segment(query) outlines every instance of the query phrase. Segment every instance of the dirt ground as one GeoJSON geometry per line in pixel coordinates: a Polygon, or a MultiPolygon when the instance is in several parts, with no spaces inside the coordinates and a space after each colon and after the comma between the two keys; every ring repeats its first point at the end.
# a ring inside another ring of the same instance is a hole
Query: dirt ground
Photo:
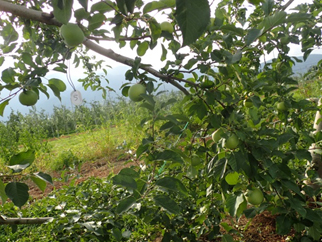
{"type": "MultiPolygon", "coordinates": [[[[238,231],[242,236],[237,234],[233,236],[235,241],[254,242],[282,242],[289,241],[288,238],[292,237],[292,234],[285,236],[280,236],[275,233],[275,217],[268,212],[264,212],[254,217],[249,224],[249,220],[244,217],[241,218],[236,224],[232,224],[233,219],[227,219],[224,221],[238,231]]],[[[126,166],[138,165],[134,162],[124,164],[124,160],[117,161],[112,164],[107,161],[107,160],[103,158],[93,162],[89,162],[83,163],[77,174],[78,178],[76,180],[76,184],[85,180],[89,177],[107,177],[112,171],[115,175],[123,168],[126,166]]],[[[54,189],[57,190],[63,186],[68,185],[71,179],[66,182],[62,181],[61,177],[61,173],[57,172],[51,174],[54,180],[54,185],[48,185],[44,193],[32,184],[28,184],[30,188],[29,192],[31,197],[34,199],[38,199],[44,197],[54,189]]],[[[221,232],[226,233],[222,227],[221,232]]],[[[159,239],[155,241],[161,241],[161,238],[157,238],[159,239]]],[[[202,241],[208,241],[206,240],[199,240],[202,241]]]]}

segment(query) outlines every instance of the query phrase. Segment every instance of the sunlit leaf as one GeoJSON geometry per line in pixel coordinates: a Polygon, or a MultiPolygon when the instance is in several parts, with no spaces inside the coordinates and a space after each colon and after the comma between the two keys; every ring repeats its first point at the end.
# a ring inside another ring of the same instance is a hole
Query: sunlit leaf
{"type": "Polygon", "coordinates": [[[0,103],[0,115],[3,116],[5,107],[9,104],[10,99],[8,99],[0,103]]]}
{"type": "Polygon", "coordinates": [[[46,185],[46,183],[43,179],[39,179],[41,178],[34,176],[32,176],[30,177],[33,182],[37,185],[39,189],[43,192],[45,191],[47,183],[46,185]]]}
{"type": "Polygon", "coordinates": [[[35,151],[31,150],[29,150],[27,151],[18,153],[17,155],[14,155],[10,158],[9,163],[10,166],[17,165],[22,165],[29,164],[30,166],[35,159],[35,151]]]}

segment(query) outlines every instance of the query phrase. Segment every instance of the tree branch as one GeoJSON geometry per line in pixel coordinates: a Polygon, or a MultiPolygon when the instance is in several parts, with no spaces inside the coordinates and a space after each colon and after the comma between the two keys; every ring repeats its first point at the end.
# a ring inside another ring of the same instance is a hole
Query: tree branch
{"type": "Polygon", "coordinates": [[[0,216],[0,225],[12,225],[17,224],[15,225],[24,224],[41,224],[47,222],[49,222],[53,220],[53,217],[49,217],[35,218],[5,218],[2,216],[0,216]]]}
{"type": "MultiPolygon", "coordinates": [[[[119,41],[124,41],[139,40],[149,38],[151,38],[151,36],[145,35],[146,36],[134,37],[123,37],[119,38],[119,41]]],[[[112,37],[102,37],[88,36],[87,38],[92,40],[103,41],[115,41],[116,39],[112,37]]]]}
{"type": "MultiPolygon", "coordinates": [[[[61,26],[62,24],[54,18],[52,18],[50,14],[35,10],[26,8],[26,7],[10,3],[3,0],[0,0],[0,11],[7,12],[17,16],[45,23],[51,25],[61,26]]],[[[83,43],[88,49],[92,50],[97,53],[102,55],[115,61],[129,66],[134,66],[134,60],[130,58],[120,55],[116,53],[110,49],[106,49],[96,44],[88,39],[86,39],[83,43]]],[[[164,75],[152,68],[147,65],[141,64],[139,68],[146,71],[151,74],[171,84],[180,90],[185,94],[188,95],[189,93],[185,88],[175,81],[173,77],[164,75]]],[[[192,82],[185,80],[182,79],[178,80],[189,84],[194,86],[196,84],[192,82]]]]}
{"type": "MultiPolygon", "coordinates": [[[[110,49],[106,49],[102,47],[87,39],[83,43],[87,48],[92,50],[102,55],[120,63],[127,65],[132,67],[134,64],[134,60],[130,58],[120,55],[116,53],[112,50],[110,49]]],[[[171,79],[171,77],[162,74],[148,65],[140,64],[140,69],[144,70],[153,75],[163,80],[164,81],[169,83],[176,87],[188,96],[189,92],[177,82],[171,79]]]]}
{"type": "Polygon", "coordinates": [[[37,21],[51,25],[61,26],[62,24],[59,22],[50,14],[35,10],[31,9],[29,9],[21,5],[12,4],[12,3],[2,0],[0,0],[0,11],[10,13],[14,15],[19,16],[23,18],[29,19],[37,21]]]}

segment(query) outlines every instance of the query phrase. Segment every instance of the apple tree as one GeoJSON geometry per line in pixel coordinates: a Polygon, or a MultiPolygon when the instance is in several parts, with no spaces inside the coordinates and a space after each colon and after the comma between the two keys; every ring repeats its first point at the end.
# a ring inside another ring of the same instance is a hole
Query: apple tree
{"type": "Polygon", "coordinates": [[[135,212],[136,216],[155,227],[154,233],[161,233],[164,241],[179,241],[211,240],[223,236],[228,241],[232,239],[228,227],[226,235],[222,235],[219,229],[223,217],[229,215],[238,219],[244,214],[248,219],[266,210],[276,215],[276,229],[278,234],[287,234],[294,228],[296,240],[319,241],[322,230],[320,203],[320,163],[319,144],[321,137],[318,118],[313,124],[314,116],[320,107],[314,102],[293,97],[293,91],[298,88],[292,67],[303,59],[291,55],[292,48],[299,48],[305,61],[312,51],[321,45],[321,19],[322,3],[317,0],[307,3],[299,3],[295,1],[267,0],[254,1],[162,0],[157,1],[123,0],[90,1],[86,0],[27,0],[6,1],[0,0],[1,26],[0,34],[2,38],[0,64],[5,64],[7,59],[13,60],[13,64],[2,71],[0,85],[2,91],[10,91],[7,96],[0,99],[0,113],[16,95],[23,93],[22,105],[33,105],[35,93],[39,99],[41,92],[47,96],[52,93],[59,98],[66,87],[63,81],[55,78],[46,80],[46,75],[52,71],[69,74],[69,63],[75,67],[82,66],[87,77],[80,80],[85,88],[90,87],[94,90],[108,90],[102,83],[101,71],[108,72],[104,67],[104,62],[91,57],[93,52],[102,57],[129,66],[124,78],[129,82],[121,87],[123,95],[128,96],[150,112],[150,116],[141,122],[147,136],[138,146],[135,159],[144,162],[144,169],[126,168],[112,178],[113,183],[122,190],[123,197],[116,206],[116,213],[122,214],[130,211],[134,204],[140,204],[140,210],[135,212]],[[176,100],[170,100],[161,103],[155,98],[159,94],[157,81],[171,84],[184,94],[181,113],[164,114],[163,109],[176,100]],[[144,63],[144,58],[151,51],[164,65],[158,70],[153,67],[153,60],[144,63]],[[126,57],[107,47],[110,43],[115,43],[121,48],[132,50],[126,57]],[[138,93],[132,89],[133,83],[140,86],[138,93]],[[319,157],[312,162],[312,156],[319,157]]]}

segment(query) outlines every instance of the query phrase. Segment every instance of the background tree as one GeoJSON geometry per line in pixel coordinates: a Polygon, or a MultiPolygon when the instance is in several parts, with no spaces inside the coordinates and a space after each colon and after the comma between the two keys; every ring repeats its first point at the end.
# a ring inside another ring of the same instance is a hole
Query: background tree
{"type": "MultiPolygon", "coordinates": [[[[1,100],[0,109],[4,109],[16,94],[31,92],[48,94],[49,87],[58,98],[65,87],[61,80],[51,78],[47,84],[44,78],[50,70],[68,73],[68,63],[72,58],[74,66],[84,65],[88,78],[82,79],[83,86],[105,90],[97,73],[102,69],[102,61],[96,61],[88,56],[89,49],[107,58],[132,67],[125,73],[125,80],[139,82],[146,86],[146,93],[141,94],[143,107],[150,111],[150,117],[142,121],[146,128],[147,138],[143,139],[136,152],[136,158],[145,162],[147,169],[143,172],[128,167],[113,177],[113,184],[124,189],[116,208],[116,213],[123,214],[135,203],[140,203],[141,209],[135,215],[156,226],[154,232],[163,231],[164,241],[181,241],[185,236],[190,242],[206,236],[208,241],[218,236],[220,222],[225,211],[238,218],[243,214],[250,218],[265,210],[277,215],[276,226],[278,234],[286,234],[294,227],[298,238],[318,240],[322,231],[321,212],[315,199],[320,193],[321,189],[306,185],[311,182],[319,183],[319,177],[315,170],[309,170],[305,176],[308,161],[312,161],[308,148],[321,140],[321,132],[312,132],[312,121],[317,108],[311,101],[295,99],[292,92],[298,87],[291,67],[300,60],[289,55],[291,42],[300,46],[305,61],[313,49],[321,44],[320,15],[322,3],[317,0],[296,6],[292,11],[287,11],[293,0],[287,2],[270,0],[258,1],[248,1],[166,0],[144,2],[140,0],[97,1],[93,3],[85,0],[25,1],[1,1],[0,9],[5,15],[1,18],[2,54],[0,60],[2,65],[9,56],[15,60],[13,66],[2,71],[0,88],[9,90],[11,94],[1,100]],[[164,115],[161,110],[174,100],[159,104],[154,97],[157,90],[156,80],[170,83],[186,95],[183,101],[184,114],[164,115]],[[160,60],[166,63],[160,70],[154,69],[150,63],[141,63],[146,51],[161,48],[160,60]],[[128,46],[136,51],[137,56],[132,58],[120,55],[102,45],[103,41],[114,41],[121,47],[128,46]],[[220,127],[223,131],[214,141],[208,137],[220,127]],[[274,51],[277,56],[267,63],[265,57],[274,51]],[[165,16],[167,24],[157,21],[160,16],[165,16]],[[74,40],[67,36],[70,31],[75,31],[74,40]],[[59,32],[62,25],[71,29],[59,32]],[[255,190],[258,196],[249,200],[255,190]],[[248,203],[255,206],[247,208],[248,203]]],[[[130,85],[123,85],[122,93],[126,96],[130,85]]]]}

